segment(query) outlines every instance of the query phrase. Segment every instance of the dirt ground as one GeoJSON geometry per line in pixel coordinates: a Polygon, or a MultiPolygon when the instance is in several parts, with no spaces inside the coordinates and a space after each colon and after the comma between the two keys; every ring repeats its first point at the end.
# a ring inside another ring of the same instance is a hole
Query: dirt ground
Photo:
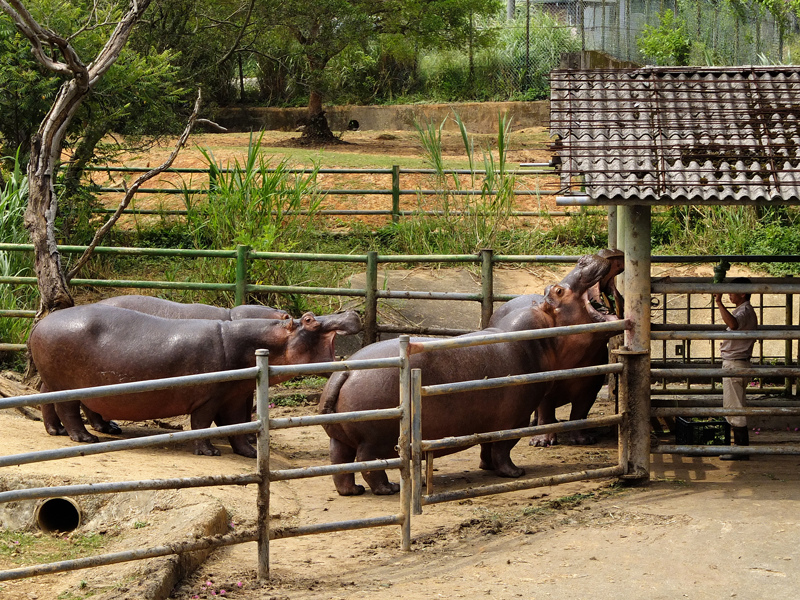
{"type": "MultiPolygon", "coordinates": [[[[352,166],[351,155],[372,155],[381,159],[379,163],[371,164],[368,158],[360,158],[356,164],[361,168],[378,167],[387,168],[386,157],[395,157],[393,164],[415,168],[430,167],[421,160],[423,149],[416,131],[367,131],[345,132],[343,140],[347,143],[308,151],[298,151],[295,142],[300,134],[272,131],[266,131],[263,138],[264,155],[272,167],[285,156],[292,168],[309,168],[316,164],[325,168],[348,168],[352,166]]],[[[234,160],[244,161],[250,136],[244,133],[193,135],[172,166],[176,168],[208,168],[200,148],[209,150],[218,164],[232,167],[234,160]]],[[[548,162],[552,158],[546,128],[536,127],[514,131],[509,138],[507,157],[509,168],[516,169],[521,163],[548,162]]],[[[340,174],[320,173],[316,180],[320,189],[391,189],[391,175],[377,173],[340,174]]],[[[391,210],[391,196],[371,194],[329,195],[322,200],[320,209],[371,210],[391,210]]],[[[146,183],[147,188],[189,188],[208,187],[207,175],[166,173],[146,183]]],[[[185,209],[182,196],[174,194],[136,196],[132,208],[143,210],[185,209]]],[[[442,154],[445,161],[458,161],[458,169],[467,167],[464,143],[459,132],[443,131],[441,135],[442,154]]],[[[124,165],[128,167],[154,167],[162,163],[173,150],[167,143],[144,153],[124,157],[124,165]]],[[[556,210],[555,196],[519,195],[515,201],[515,211],[556,210]]],[[[516,190],[558,190],[559,182],[556,176],[533,176],[519,175],[517,179],[516,190]]],[[[403,190],[429,189],[435,187],[432,175],[401,173],[400,186],[403,190]]],[[[135,176],[130,174],[95,172],[90,176],[96,185],[120,187],[123,180],[129,184],[135,176]]],[[[496,147],[496,135],[473,135],[476,168],[482,168],[484,151],[496,147]]],[[[400,210],[417,210],[419,200],[415,194],[402,194],[400,200],[400,210]]],[[[385,225],[390,219],[385,216],[347,217],[375,227],[385,225]]],[[[102,196],[104,206],[115,209],[122,195],[109,193],[102,196]]],[[[122,227],[132,227],[136,220],[126,216],[119,221],[122,227]]],[[[427,196],[421,201],[424,208],[435,209],[434,200],[427,196]]],[[[462,176],[462,187],[469,190],[469,182],[462,176]]],[[[336,226],[338,219],[330,218],[327,226],[336,226]]],[[[138,217],[140,222],[156,217],[138,217]]]]}
{"type": "MultiPolygon", "coordinates": [[[[423,515],[412,517],[412,552],[402,552],[398,526],[272,541],[270,554],[271,580],[257,581],[257,545],[249,543],[217,550],[195,572],[156,593],[152,582],[175,564],[172,559],[158,559],[0,583],[0,599],[140,598],[321,599],[380,598],[608,598],[635,595],[646,598],[789,598],[800,583],[800,525],[794,505],[800,486],[800,456],[761,456],[748,462],[728,463],[712,458],[652,455],[650,485],[629,488],[612,479],[581,482],[425,507],[423,515]]],[[[255,486],[136,493],[79,499],[85,520],[76,533],[101,533],[106,553],[194,537],[199,529],[209,533],[251,530],[256,520],[255,486]]],[[[221,457],[198,457],[185,445],[5,468],[0,483],[4,488],[252,472],[255,462],[232,454],[225,440],[218,441],[221,457]]],[[[399,513],[398,496],[338,497],[329,477],[273,483],[270,512],[274,528],[399,513]]],[[[615,465],[618,445],[613,431],[600,431],[595,445],[534,448],[521,441],[511,456],[532,477],[615,465]]],[[[272,469],[327,464],[327,437],[319,427],[274,431],[271,441],[272,469]]],[[[41,424],[11,411],[0,411],[0,427],[9,434],[0,437],[0,455],[74,446],[68,439],[47,436],[41,424]]],[[[476,448],[436,460],[433,485],[437,491],[505,481],[477,468],[478,452],[476,448]]],[[[561,278],[563,267],[553,271],[510,270],[499,286],[530,294],[561,278]]],[[[18,503],[0,514],[5,530],[30,529],[34,502],[18,503]]],[[[798,443],[789,421],[775,428],[752,433],[753,443],[798,443]]],[[[163,426],[186,427],[185,420],[166,423],[123,423],[124,438],[170,431],[163,426]]],[[[406,284],[417,275],[429,289],[433,280],[452,289],[455,281],[444,273],[405,274],[406,284]]],[[[315,405],[273,408],[274,416],[313,414],[315,405]]],[[[612,414],[615,408],[602,394],[590,416],[612,414]]],[[[15,565],[0,553],[0,569],[15,565]]]]}

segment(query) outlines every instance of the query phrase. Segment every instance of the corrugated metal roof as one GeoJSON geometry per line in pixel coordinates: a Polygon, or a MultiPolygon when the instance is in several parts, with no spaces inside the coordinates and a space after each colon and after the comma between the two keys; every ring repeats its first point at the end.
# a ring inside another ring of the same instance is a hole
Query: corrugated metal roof
{"type": "Polygon", "coordinates": [[[553,146],[561,163],[562,186],[565,194],[586,195],[600,204],[667,204],[690,203],[738,204],[759,201],[800,203],[800,67],[752,67],[696,68],[650,67],[630,70],[558,70],[551,72],[551,134],[557,136],[553,146]]]}

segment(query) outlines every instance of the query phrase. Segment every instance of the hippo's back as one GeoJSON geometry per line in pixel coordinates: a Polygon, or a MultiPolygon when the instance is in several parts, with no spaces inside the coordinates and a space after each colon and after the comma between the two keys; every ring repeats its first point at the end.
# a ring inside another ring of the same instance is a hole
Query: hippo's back
{"type": "Polygon", "coordinates": [[[101,300],[97,304],[123,308],[158,317],[173,319],[194,319],[231,320],[231,310],[223,308],[204,304],[184,304],[150,296],[138,295],[122,295],[101,300]]]}
{"type": "Polygon", "coordinates": [[[55,311],[37,323],[29,337],[29,347],[33,361],[47,387],[52,391],[164,377],[218,368],[222,351],[222,322],[210,320],[177,320],[161,318],[131,310],[103,304],[91,304],[55,311]],[[201,363],[205,368],[199,369],[201,363]]]}

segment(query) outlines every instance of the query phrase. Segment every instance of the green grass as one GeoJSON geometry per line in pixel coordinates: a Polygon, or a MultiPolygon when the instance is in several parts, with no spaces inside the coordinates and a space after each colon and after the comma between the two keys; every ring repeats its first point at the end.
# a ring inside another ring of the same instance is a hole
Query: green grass
{"type": "Polygon", "coordinates": [[[68,560],[99,554],[108,541],[107,537],[96,533],[84,534],[73,534],[62,536],[24,532],[0,531],[0,562],[15,566],[22,566],[68,560]]]}

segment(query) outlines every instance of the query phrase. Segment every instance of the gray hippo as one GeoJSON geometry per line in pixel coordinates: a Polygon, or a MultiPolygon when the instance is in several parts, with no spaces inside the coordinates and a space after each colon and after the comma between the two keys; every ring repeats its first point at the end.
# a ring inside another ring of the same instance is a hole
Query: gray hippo
{"type": "MultiPolygon", "coordinates": [[[[42,391],[57,391],[250,367],[254,366],[256,349],[269,349],[271,365],[301,364],[334,360],[334,342],[336,334],[354,334],[361,330],[360,317],[352,311],[329,315],[319,320],[310,312],[297,319],[245,319],[230,321],[195,319],[166,319],[112,306],[90,304],[53,312],[37,323],[29,336],[28,344],[33,361],[42,379],[42,391]]],[[[105,419],[146,420],[190,414],[192,429],[246,422],[250,419],[255,381],[248,380],[85,400],[85,406],[105,419]]],[[[77,402],[56,404],[56,410],[72,440],[85,442],[98,440],[84,428],[77,402]]],[[[234,452],[249,457],[255,457],[255,451],[244,435],[229,437],[234,452]]],[[[195,454],[218,455],[219,451],[206,440],[196,442],[195,454]]],[[[270,384],[279,383],[287,378],[270,378],[270,384]]]]}
{"type": "MultiPolygon", "coordinates": [[[[414,354],[410,358],[411,368],[422,368],[422,385],[429,385],[514,375],[572,367],[587,360],[586,349],[591,348],[595,334],[579,334],[566,337],[487,345],[414,354]]],[[[426,440],[523,427],[552,384],[538,383],[490,390],[474,391],[427,397],[423,399],[422,432],[426,440]]],[[[570,286],[555,284],[548,288],[541,302],[524,309],[510,312],[493,327],[466,336],[616,320],[615,315],[597,311],[588,300],[588,290],[604,279],[612,268],[612,261],[595,255],[583,258],[567,277],[570,286]]],[[[334,373],[322,391],[318,412],[328,413],[390,408],[398,405],[399,385],[397,368],[334,373]]],[[[400,425],[394,420],[325,425],[325,429],[330,438],[330,460],[332,464],[383,459],[395,456],[400,425]]],[[[517,440],[482,444],[480,469],[493,469],[500,476],[519,477],[525,472],[511,461],[510,452],[517,440]]],[[[398,356],[399,342],[395,339],[372,344],[351,355],[352,360],[398,356]]],[[[364,478],[374,494],[391,494],[399,491],[399,485],[389,482],[385,470],[362,473],[364,478]]],[[[357,495],[364,492],[364,486],[356,485],[353,473],[332,476],[339,495],[357,495]]],[[[431,338],[412,338],[413,343],[431,338]]],[[[444,455],[461,449],[440,452],[444,455]]]]}
{"type": "MultiPolygon", "coordinates": [[[[542,425],[557,422],[555,412],[558,407],[571,403],[570,420],[586,419],[605,380],[605,375],[556,381],[537,407],[533,423],[542,425]]],[[[611,261],[611,268],[604,278],[589,290],[588,300],[601,311],[610,311],[621,317],[623,313],[623,299],[615,285],[614,277],[624,271],[624,253],[618,250],[602,250],[596,255],[611,261]]],[[[488,324],[489,327],[496,327],[501,320],[514,311],[527,308],[543,300],[543,295],[531,294],[517,297],[499,307],[493,314],[488,324]]],[[[574,366],[581,367],[605,364],[608,359],[607,343],[612,335],[593,337],[591,351],[587,353],[586,360],[574,366]]],[[[550,433],[531,437],[530,444],[536,446],[550,446],[557,443],[557,434],[550,433]]],[[[584,431],[577,431],[570,434],[571,441],[582,444],[594,442],[584,431]]],[[[564,286],[575,285],[574,278],[585,271],[573,270],[560,284],[564,286]]]]}
{"type": "MultiPolygon", "coordinates": [[[[120,307],[163,318],[182,319],[206,319],[227,321],[247,318],[288,319],[292,317],[285,311],[264,305],[247,305],[237,306],[231,309],[198,303],[193,304],[179,303],[151,296],[139,295],[122,295],[100,300],[98,304],[120,307]]],[[[42,404],[41,408],[42,416],[46,431],[51,435],[67,435],[53,404],[42,404]]],[[[121,430],[116,423],[102,419],[98,414],[81,405],[92,428],[99,432],[116,435],[120,434],[121,430]]],[[[61,408],[62,412],[69,410],[66,406],[61,408]]]]}
{"type": "Polygon", "coordinates": [[[247,318],[287,319],[291,316],[284,310],[262,305],[246,305],[236,306],[231,309],[198,303],[190,304],[175,302],[151,296],[139,295],[122,295],[105,299],[98,302],[100,304],[125,308],[163,318],[184,319],[237,320],[247,318]]]}

